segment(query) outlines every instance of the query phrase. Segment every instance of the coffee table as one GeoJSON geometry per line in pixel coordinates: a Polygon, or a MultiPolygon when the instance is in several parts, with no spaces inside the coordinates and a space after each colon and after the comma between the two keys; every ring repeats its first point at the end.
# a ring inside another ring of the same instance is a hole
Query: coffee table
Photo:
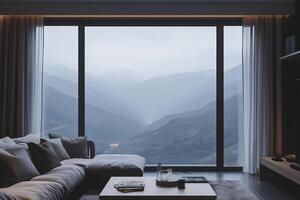
{"type": "Polygon", "coordinates": [[[185,183],[185,189],[179,189],[176,187],[168,188],[157,186],[155,181],[155,177],[112,177],[106,185],[100,194],[99,197],[100,200],[216,200],[216,194],[212,188],[208,183],[185,183]],[[137,192],[123,193],[114,188],[114,184],[118,183],[122,181],[128,181],[130,180],[143,180],[145,183],[145,187],[144,191],[137,192]]]}

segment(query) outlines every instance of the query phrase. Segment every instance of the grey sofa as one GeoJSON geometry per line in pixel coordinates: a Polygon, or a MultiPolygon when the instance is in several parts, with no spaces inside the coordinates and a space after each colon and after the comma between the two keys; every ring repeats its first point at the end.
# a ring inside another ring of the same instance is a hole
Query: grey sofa
{"type": "MultiPolygon", "coordinates": [[[[101,189],[109,179],[112,176],[143,176],[145,165],[145,159],[142,157],[137,155],[119,154],[100,154],[93,157],[93,149],[89,149],[90,155],[92,158],[88,159],[76,158],[61,161],[61,166],[55,168],[44,174],[35,177],[29,180],[20,182],[6,188],[0,188],[0,200],[53,200],[76,199],[85,190],[91,187],[101,189]]],[[[93,148],[93,144],[89,140],[89,148],[93,148]]]]}

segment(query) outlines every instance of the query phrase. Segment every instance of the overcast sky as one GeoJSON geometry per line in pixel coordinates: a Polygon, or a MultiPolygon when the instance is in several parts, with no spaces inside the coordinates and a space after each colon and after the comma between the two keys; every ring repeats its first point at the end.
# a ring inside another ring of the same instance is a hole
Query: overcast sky
{"type": "MultiPolygon", "coordinates": [[[[98,75],[127,70],[140,75],[142,79],[151,77],[183,72],[190,72],[216,68],[216,27],[86,27],[86,74],[98,75]]],[[[78,35],[76,27],[45,27],[45,67],[57,64],[73,69],[77,69],[77,55],[78,35]]],[[[225,68],[231,68],[241,63],[241,50],[242,34],[240,27],[229,27],[225,29],[225,68]]]]}

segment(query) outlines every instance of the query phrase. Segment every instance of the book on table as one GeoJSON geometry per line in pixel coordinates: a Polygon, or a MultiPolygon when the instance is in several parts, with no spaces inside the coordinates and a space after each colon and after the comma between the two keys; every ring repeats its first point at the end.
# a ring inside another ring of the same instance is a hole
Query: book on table
{"type": "Polygon", "coordinates": [[[144,181],[124,181],[120,182],[116,184],[114,184],[114,187],[118,190],[122,192],[130,192],[143,191],[145,187],[145,185],[144,181]]]}
{"type": "Polygon", "coordinates": [[[186,183],[208,183],[207,179],[205,177],[201,176],[183,176],[182,179],[185,180],[186,183]]]}

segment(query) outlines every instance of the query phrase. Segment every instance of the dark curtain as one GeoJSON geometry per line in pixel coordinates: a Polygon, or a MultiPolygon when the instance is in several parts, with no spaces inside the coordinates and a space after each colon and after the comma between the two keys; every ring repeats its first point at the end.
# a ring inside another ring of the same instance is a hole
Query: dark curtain
{"type": "Polygon", "coordinates": [[[42,68],[43,46],[43,18],[38,16],[0,16],[0,138],[7,136],[13,137],[17,137],[29,134],[30,133],[39,133],[41,126],[41,118],[42,68]]]}

